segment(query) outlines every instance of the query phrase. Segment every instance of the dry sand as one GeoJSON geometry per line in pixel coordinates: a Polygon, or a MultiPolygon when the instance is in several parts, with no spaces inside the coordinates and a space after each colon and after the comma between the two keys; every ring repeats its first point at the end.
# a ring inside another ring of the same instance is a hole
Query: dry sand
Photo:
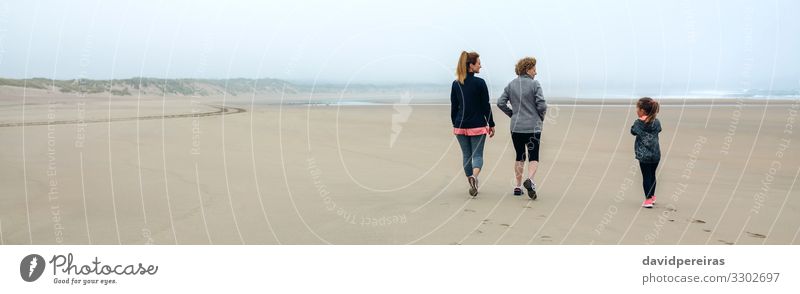
{"type": "Polygon", "coordinates": [[[368,106],[253,106],[245,101],[224,112],[212,106],[223,103],[217,99],[115,97],[111,108],[107,97],[74,98],[44,93],[30,93],[22,107],[20,96],[6,95],[0,107],[0,164],[0,242],[8,244],[490,244],[799,244],[800,198],[795,181],[800,170],[800,144],[793,120],[799,105],[797,100],[737,106],[737,101],[715,100],[689,106],[665,106],[660,114],[662,159],[658,172],[658,203],[654,209],[642,209],[641,175],[632,151],[633,139],[629,132],[635,109],[626,105],[596,106],[565,102],[551,107],[543,136],[540,170],[536,177],[540,197],[535,201],[512,195],[513,156],[507,117],[495,109],[498,134],[487,143],[479,197],[469,197],[460,162],[461,155],[450,126],[448,105],[368,106]],[[201,118],[186,114],[209,113],[201,118]]]}

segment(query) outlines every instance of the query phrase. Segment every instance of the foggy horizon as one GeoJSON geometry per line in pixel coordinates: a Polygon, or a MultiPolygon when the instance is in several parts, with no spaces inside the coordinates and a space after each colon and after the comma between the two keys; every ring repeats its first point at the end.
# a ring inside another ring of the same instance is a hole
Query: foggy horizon
{"type": "Polygon", "coordinates": [[[583,96],[596,92],[619,94],[645,92],[649,93],[740,92],[751,90],[782,92],[800,90],[800,39],[800,20],[792,16],[800,4],[792,1],[677,2],[637,1],[614,1],[600,4],[589,1],[489,3],[430,3],[426,2],[376,3],[358,0],[345,3],[271,1],[267,3],[191,1],[170,2],[158,1],[107,3],[96,1],[61,2],[55,1],[33,1],[20,3],[0,3],[0,77],[18,79],[38,77],[61,80],[85,78],[103,80],[145,77],[164,79],[278,79],[294,83],[395,85],[400,84],[439,84],[449,87],[459,53],[463,50],[480,52],[483,69],[478,75],[486,80],[494,92],[514,78],[513,65],[522,56],[535,56],[538,61],[538,77],[548,94],[583,96]]]}

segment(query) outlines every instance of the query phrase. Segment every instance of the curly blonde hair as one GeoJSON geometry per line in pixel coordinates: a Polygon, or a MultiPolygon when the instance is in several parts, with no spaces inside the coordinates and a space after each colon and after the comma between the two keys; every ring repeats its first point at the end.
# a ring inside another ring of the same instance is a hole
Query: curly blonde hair
{"type": "Polygon", "coordinates": [[[524,57],[518,61],[515,67],[515,71],[517,75],[522,75],[527,73],[527,71],[536,66],[536,59],[533,57],[524,57]]]}

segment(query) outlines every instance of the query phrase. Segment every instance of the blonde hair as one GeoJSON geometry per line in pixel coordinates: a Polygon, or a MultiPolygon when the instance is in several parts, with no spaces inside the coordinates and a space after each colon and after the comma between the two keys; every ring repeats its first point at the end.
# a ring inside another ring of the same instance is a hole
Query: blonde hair
{"type": "Polygon", "coordinates": [[[536,59],[533,57],[524,57],[518,61],[515,67],[515,73],[518,75],[522,75],[527,73],[527,71],[536,66],[536,59]]]}
{"type": "Polygon", "coordinates": [[[643,97],[638,100],[637,104],[637,108],[642,110],[647,116],[644,122],[648,124],[655,120],[660,108],[659,103],[655,100],[649,97],[643,97]]]}
{"type": "Polygon", "coordinates": [[[477,63],[477,59],[479,58],[479,54],[476,52],[470,52],[462,51],[459,58],[456,70],[456,77],[460,84],[463,84],[468,72],[469,65],[477,63]]]}

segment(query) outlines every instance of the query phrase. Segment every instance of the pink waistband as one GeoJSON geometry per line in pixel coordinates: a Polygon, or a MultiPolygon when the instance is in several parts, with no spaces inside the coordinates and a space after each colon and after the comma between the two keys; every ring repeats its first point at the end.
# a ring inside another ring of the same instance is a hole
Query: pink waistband
{"type": "Polygon", "coordinates": [[[475,128],[454,128],[453,134],[457,135],[476,136],[488,134],[488,127],[479,127],[475,128]]]}

